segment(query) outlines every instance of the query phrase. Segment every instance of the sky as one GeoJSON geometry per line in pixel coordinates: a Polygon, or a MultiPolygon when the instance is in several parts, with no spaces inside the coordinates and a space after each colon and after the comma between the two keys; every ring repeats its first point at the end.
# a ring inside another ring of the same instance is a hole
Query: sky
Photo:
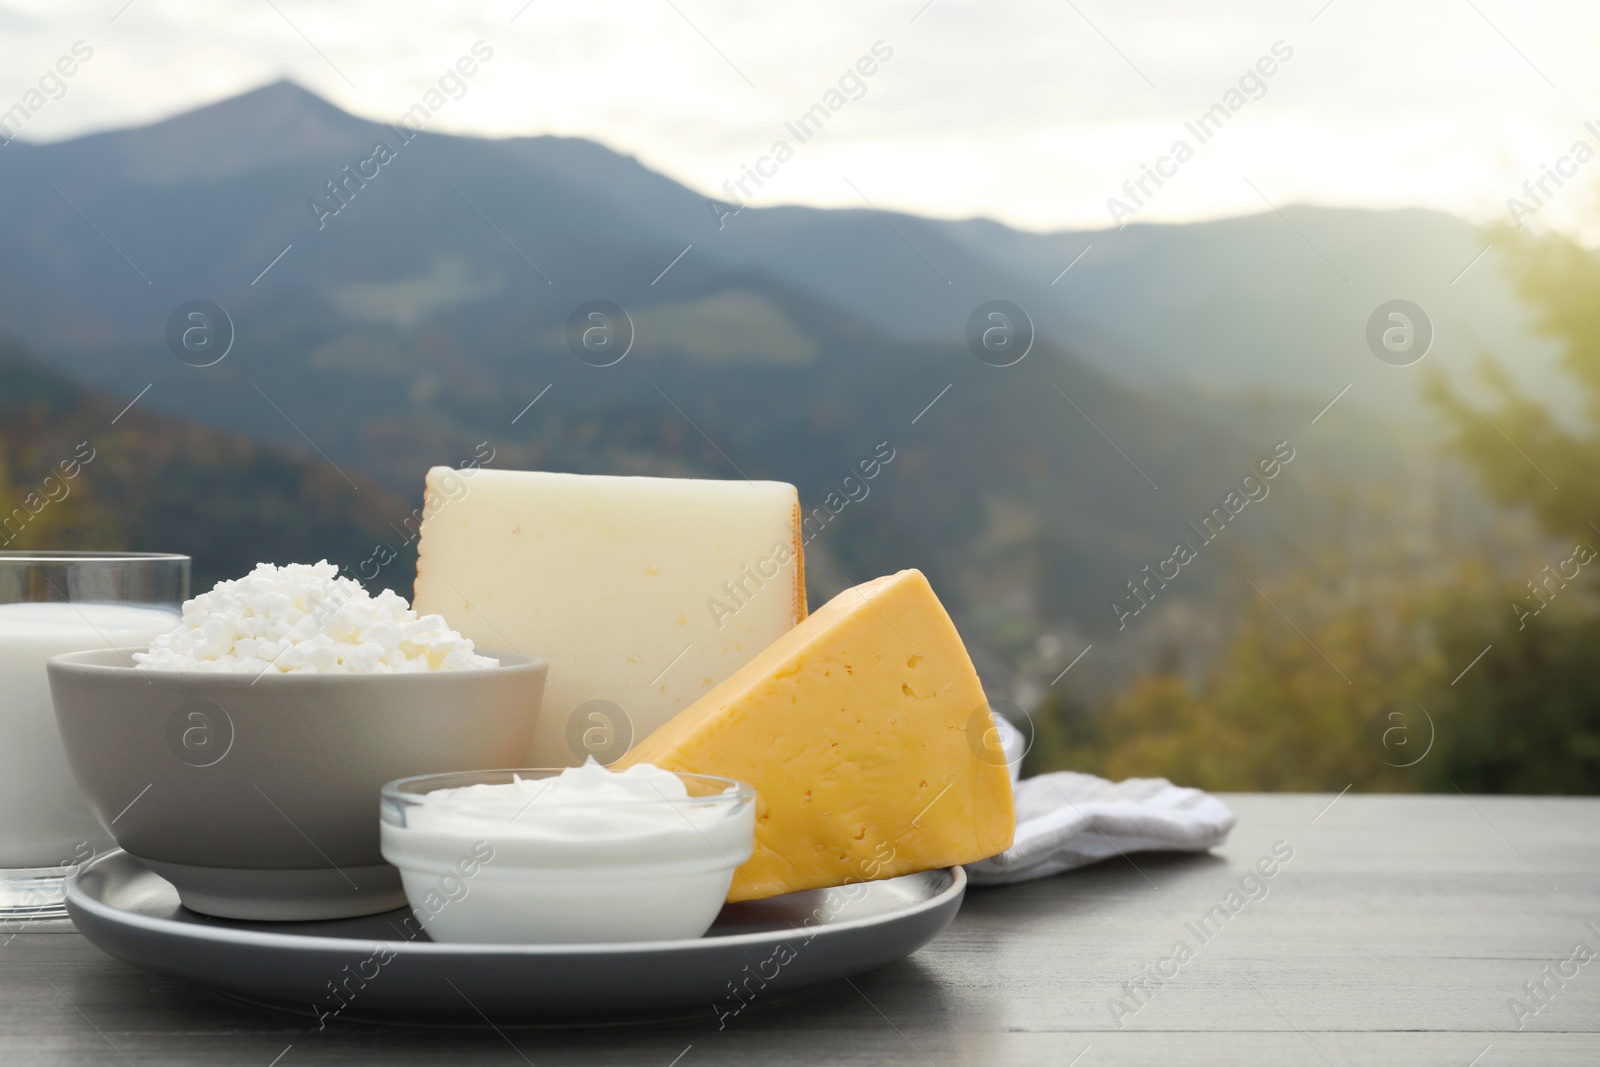
{"type": "Polygon", "coordinates": [[[1032,230],[1100,228],[1125,221],[1184,221],[1252,213],[1291,203],[1373,207],[1428,206],[1480,221],[1512,218],[1511,196],[1523,202],[1513,222],[1600,236],[1600,159],[1578,161],[1575,141],[1600,153],[1600,4],[1570,0],[1286,0],[894,0],[816,0],[803,4],[729,0],[467,0],[457,3],[300,0],[0,0],[0,113],[14,106],[80,40],[94,53],[26,123],[23,139],[52,140],[155,120],[286,76],[360,116],[390,121],[416,102],[479,40],[493,53],[429,128],[490,136],[549,133],[594,138],[709,194],[785,143],[792,151],[748,200],[755,205],[873,206],[949,218],[986,216],[1032,230]],[[819,103],[831,108],[824,129],[802,142],[785,126],[819,103]],[[1200,136],[1186,127],[1215,104],[1239,105],[1200,136]],[[1560,187],[1548,178],[1536,201],[1522,190],[1548,166],[1570,172],[1560,187]],[[1167,174],[1161,184],[1136,185],[1148,166],[1167,174]]]}

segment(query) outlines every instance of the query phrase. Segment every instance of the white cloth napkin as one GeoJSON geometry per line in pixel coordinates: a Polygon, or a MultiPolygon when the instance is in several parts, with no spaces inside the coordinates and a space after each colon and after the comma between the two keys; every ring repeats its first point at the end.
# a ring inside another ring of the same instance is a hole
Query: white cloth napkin
{"type": "Polygon", "coordinates": [[[996,715],[1007,755],[1016,755],[1012,768],[1017,824],[1013,845],[999,855],[965,866],[973,884],[1005,884],[1045,877],[1121,854],[1157,850],[1205,851],[1225,841],[1237,818],[1218,798],[1196,789],[1179,787],[1162,778],[1137,778],[1115,783],[1092,775],[1073,772],[1052,772],[1018,782],[1022,741],[1021,734],[996,715]]]}

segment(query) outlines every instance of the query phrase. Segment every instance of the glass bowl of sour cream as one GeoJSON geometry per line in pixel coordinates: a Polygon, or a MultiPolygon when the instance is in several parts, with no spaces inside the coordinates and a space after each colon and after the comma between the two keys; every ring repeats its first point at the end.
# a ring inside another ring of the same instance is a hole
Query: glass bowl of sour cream
{"type": "Polygon", "coordinates": [[[752,786],[729,778],[671,772],[644,764],[614,773],[592,759],[582,767],[426,775],[391,782],[382,789],[380,834],[383,857],[399,870],[413,916],[409,937],[425,931],[434,941],[486,943],[610,943],[698,938],[711,926],[726,899],[736,868],[752,856],[757,794],[752,786]]]}

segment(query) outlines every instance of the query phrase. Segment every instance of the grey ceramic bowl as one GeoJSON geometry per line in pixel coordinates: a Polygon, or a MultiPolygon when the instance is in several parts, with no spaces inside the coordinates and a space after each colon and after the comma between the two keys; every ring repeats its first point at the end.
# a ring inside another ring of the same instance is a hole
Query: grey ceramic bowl
{"type": "Polygon", "coordinates": [[[545,662],[490,652],[502,665],[490,669],[413,674],[239,674],[135,670],[128,650],[108,649],[55,656],[47,666],[57,720],[72,771],[96,815],[123,849],[176,886],[183,904],[203,914],[250,920],[341,919],[400,907],[406,903],[398,873],[382,859],[379,843],[379,793],[385,782],[420,774],[492,769],[524,763],[544,690],[545,662]]]}

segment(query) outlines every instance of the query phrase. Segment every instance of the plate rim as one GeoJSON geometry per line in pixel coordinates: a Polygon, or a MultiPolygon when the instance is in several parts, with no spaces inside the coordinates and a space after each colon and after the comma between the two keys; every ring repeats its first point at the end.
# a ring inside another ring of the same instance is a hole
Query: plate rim
{"type": "MultiPolygon", "coordinates": [[[[75,907],[89,913],[100,921],[170,937],[278,950],[367,951],[374,945],[397,948],[401,953],[419,955],[538,956],[672,953],[765,944],[791,936],[775,929],[707,938],[620,942],[528,943],[483,943],[416,941],[319,936],[197,924],[144,915],[108,905],[79,888],[79,878],[102,865],[125,861],[141,867],[150,877],[160,877],[122,849],[115,849],[91,861],[68,877],[65,899],[69,912],[75,907]]],[[[950,874],[950,884],[932,896],[890,913],[852,919],[816,927],[812,937],[881,925],[888,918],[903,920],[940,908],[964,894],[968,881],[963,865],[956,865],[897,876],[906,877],[938,871],[950,874]]],[[[859,882],[833,888],[872,884],[859,882]]]]}

